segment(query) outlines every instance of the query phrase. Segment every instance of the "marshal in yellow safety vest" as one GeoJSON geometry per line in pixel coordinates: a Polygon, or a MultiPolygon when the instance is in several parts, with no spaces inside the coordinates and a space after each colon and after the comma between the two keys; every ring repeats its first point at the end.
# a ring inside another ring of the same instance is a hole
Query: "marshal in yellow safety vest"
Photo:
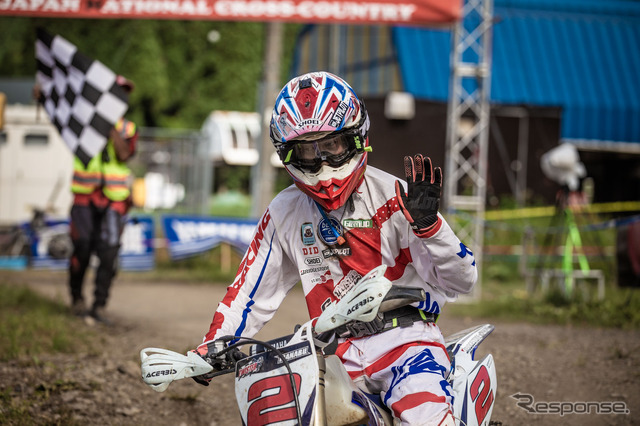
{"type": "MultiPolygon", "coordinates": [[[[97,155],[93,157],[86,167],[79,158],[74,157],[74,171],[71,189],[74,194],[91,194],[96,190],[101,188],[105,196],[112,201],[124,201],[129,197],[131,192],[128,180],[131,173],[130,169],[126,163],[118,160],[114,146],[113,141],[109,139],[101,155],[97,155]]],[[[115,125],[115,130],[121,134],[125,140],[135,136],[137,131],[135,123],[121,118],[115,125]]]]}

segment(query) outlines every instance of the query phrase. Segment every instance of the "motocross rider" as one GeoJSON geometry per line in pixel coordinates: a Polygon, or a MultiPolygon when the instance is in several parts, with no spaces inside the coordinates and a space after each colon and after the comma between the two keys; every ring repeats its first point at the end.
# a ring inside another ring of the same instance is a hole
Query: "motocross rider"
{"type": "MultiPolygon", "coordinates": [[[[353,380],[368,393],[379,393],[399,425],[452,425],[452,391],[445,378],[451,368],[441,332],[435,322],[446,302],[471,291],[478,276],[473,253],[459,240],[445,220],[438,212],[442,181],[441,168],[432,168],[431,160],[419,154],[404,158],[406,183],[383,171],[367,165],[367,156],[371,150],[368,137],[369,118],[364,104],[345,80],[326,72],[315,72],[296,77],[286,84],[277,97],[270,125],[270,136],[281,160],[295,183],[274,197],[258,224],[253,239],[225,296],[218,306],[204,341],[195,351],[206,359],[215,349],[214,340],[227,335],[252,337],[271,319],[289,291],[301,280],[310,318],[318,317],[326,305],[341,298],[368,271],[382,264],[388,265],[385,275],[394,285],[423,287],[426,292],[426,301],[385,313],[383,326],[363,332],[354,330],[339,342],[336,352],[353,380]]],[[[207,375],[196,378],[199,383],[208,384],[207,375]]]]}

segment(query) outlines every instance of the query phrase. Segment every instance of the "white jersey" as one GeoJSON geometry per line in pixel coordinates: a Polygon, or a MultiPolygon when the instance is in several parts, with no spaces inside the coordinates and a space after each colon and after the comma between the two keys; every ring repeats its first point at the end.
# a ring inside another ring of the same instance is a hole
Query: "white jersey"
{"type": "Polygon", "coordinates": [[[478,276],[473,253],[462,244],[442,217],[436,232],[427,238],[420,238],[415,235],[397,203],[394,184],[398,178],[368,165],[363,181],[344,206],[331,212],[323,212],[312,199],[293,185],[276,196],[257,225],[253,240],[244,256],[236,277],[217,309],[205,342],[227,335],[252,337],[271,319],[289,291],[301,280],[310,318],[318,317],[324,306],[345,294],[362,276],[375,267],[385,263],[388,267],[385,275],[396,285],[423,287],[428,297],[416,307],[425,311],[439,314],[446,301],[454,299],[459,293],[469,293],[478,276]],[[341,245],[337,242],[339,234],[347,241],[341,245]]]}

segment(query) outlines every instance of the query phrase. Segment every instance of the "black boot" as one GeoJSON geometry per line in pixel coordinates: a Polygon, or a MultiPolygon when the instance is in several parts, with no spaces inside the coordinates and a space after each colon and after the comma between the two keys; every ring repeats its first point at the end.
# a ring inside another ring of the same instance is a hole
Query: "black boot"
{"type": "Polygon", "coordinates": [[[90,317],[94,319],[97,322],[107,326],[112,326],[113,324],[112,320],[106,315],[106,308],[103,306],[98,306],[94,305],[90,313],[90,317]]]}

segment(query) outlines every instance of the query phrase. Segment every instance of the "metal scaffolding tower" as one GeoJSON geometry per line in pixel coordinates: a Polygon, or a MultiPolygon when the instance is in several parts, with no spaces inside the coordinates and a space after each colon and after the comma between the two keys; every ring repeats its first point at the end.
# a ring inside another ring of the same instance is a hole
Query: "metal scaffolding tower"
{"type": "MultiPolygon", "coordinates": [[[[446,161],[444,184],[444,201],[446,214],[459,216],[449,220],[460,238],[473,251],[479,270],[482,264],[482,255],[484,224],[490,108],[489,99],[491,75],[491,54],[493,11],[493,0],[465,0],[461,19],[453,28],[450,66],[451,70],[449,88],[446,161]]],[[[480,298],[481,282],[478,281],[471,298],[480,298]]]]}

